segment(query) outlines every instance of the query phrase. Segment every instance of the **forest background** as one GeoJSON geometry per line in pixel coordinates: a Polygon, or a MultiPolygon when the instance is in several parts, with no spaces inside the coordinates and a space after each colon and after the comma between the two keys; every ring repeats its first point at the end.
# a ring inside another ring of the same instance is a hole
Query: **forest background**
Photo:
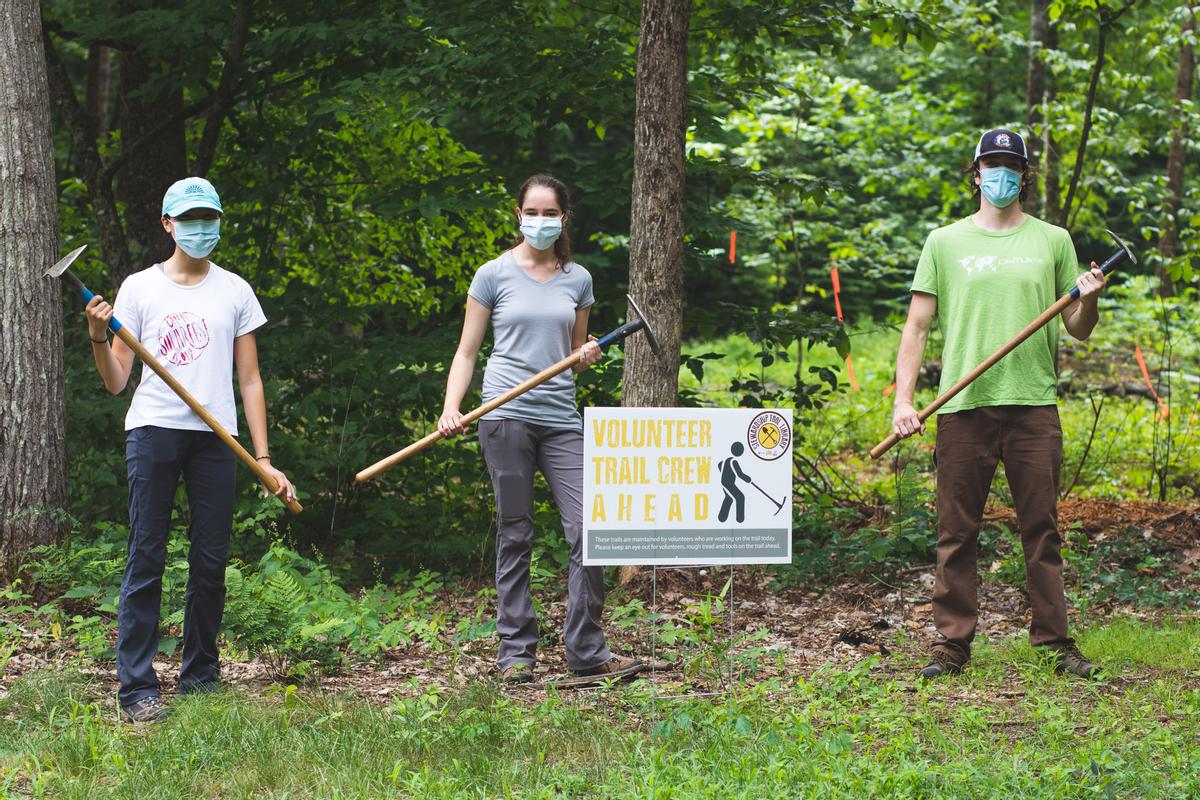
{"type": "MultiPolygon", "coordinates": [[[[682,281],[678,384],[677,405],[793,406],[797,409],[795,563],[764,574],[776,589],[848,574],[899,575],[933,556],[930,442],[907,442],[879,463],[864,452],[889,431],[891,366],[912,272],[927,232],[978,207],[963,169],[982,130],[1003,125],[1026,133],[1039,181],[1025,209],[1070,230],[1082,263],[1111,253],[1110,228],[1134,246],[1139,265],[1122,269],[1103,299],[1103,322],[1090,343],[1064,343],[1059,361],[1067,442],[1064,497],[1158,509],[1158,519],[1193,514],[1172,544],[1123,538],[1138,525],[1095,530],[1077,521],[1067,543],[1093,571],[1077,577],[1084,602],[1130,602],[1171,610],[1191,604],[1200,449],[1196,423],[1200,200],[1196,184],[1195,7],[1170,0],[803,2],[488,2],[481,0],[331,3],[271,0],[176,4],[138,0],[42,0],[40,28],[51,129],[59,250],[90,244],[75,270],[95,292],[111,297],[125,276],[171,252],[158,220],[162,190],[179,176],[202,174],[216,185],[227,209],[215,260],[255,286],[270,322],[259,333],[273,460],[299,486],[306,512],[289,518],[245,478],[239,492],[226,636],[246,654],[264,653],[283,682],[412,643],[488,641],[493,519],[491,488],[474,438],[439,445],[377,480],[356,486],[352,473],[434,429],[473,271],[515,241],[514,191],[528,175],[546,171],[567,181],[574,199],[571,233],[576,259],[595,276],[594,333],[624,321],[624,296],[640,263],[630,232],[649,212],[634,183],[639,29],[644,14],[685,12],[684,191],[667,198],[683,221],[682,250],[657,278],[682,281]],[[433,610],[435,592],[467,591],[463,616],[433,610]]],[[[78,299],[52,288],[55,341],[36,345],[62,361],[61,378],[51,374],[65,427],[38,459],[14,444],[26,414],[6,413],[3,451],[7,630],[12,654],[29,647],[29,627],[46,626],[90,659],[108,659],[126,527],[122,423],[130,392],[111,398],[95,376],[78,299]],[[50,500],[29,503],[29,486],[50,500]]],[[[578,378],[581,406],[619,405],[638,368],[616,352],[578,378]]],[[[567,552],[543,486],[533,569],[538,587],[557,591],[567,552]]],[[[186,504],[180,503],[164,601],[165,656],[175,650],[186,569],[186,504]]],[[[1020,583],[1019,544],[1004,521],[983,542],[994,572],[1020,583]]],[[[5,333],[5,365],[36,371],[35,344],[5,333]]],[[[3,308],[11,321],[29,304],[6,261],[3,308]]],[[[936,338],[926,356],[921,396],[930,400],[937,376],[936,338]]],[[[11,379],[5,408],[19,412],[27,401],[11,379]]],[[[1009,501],[1002,476],[994,490],[997,509],[1009,501]]]]}
{"type": "MultiPolygon", "coordinates": [[[[357,487],[351,473],[432,429],[473,270],[514,241],[513,191],[526,176],[543,171],[562,176],[575,196],[571,231],[577,258],[596,278],[592,330],[603,333],[623,320],[628,282],[638,8],[627,3],[514,5],[499,15],[489,3],[239,3],[170,8],[160,3],[46,2],[43,9],[52,101],[62,248],[91,242],[77,268],[85,283],[110,297],[128,273],[167,255],[172,245],[157,220],[162,188],[180,175],[201,174],[216,183],[228,208],[218,262],[246,277],[262,296],[270,323],[259,335],[270,407],[272,454],[300,488],[308,511],[285,525],[296,546],[386,577],[403,567],[457,568],[476,562],[491,520],[490,491],[472,442],[434,448],[419,462],[357,487]]],[[[977,203],[961,171],[981,130],[1003,124],[1026,131],[1041,180],[1029,210],[1072,231],[1081,260],[1102,259],[1112,248],[1105,227],[1133,242],[1141,264],[1116,280],[1157,275],[1166,295],[1184,296],[1195,284],[1196,230],[1187,157],[1194,112],[1189,88],[1177,86],[1194,37],[1191,9],[1180,3],[717,3],[696,6],[689,36],[682,309],[684,374],[738,358],[708,343],[730,334],[748,334],[767,363],[790,346],[795,375],[782,381],[715,380],[704,398],[684,387],[679,403],[759,404],[776,401],[812,411],[803,425],[823,438],[821,402],[848,377],[808,371],[795,342],[848,345],[834,323],[829,268],[840,271],[840,304],[854,332],[903,315],[912,271],[927,231],[970,212],[977,203]]],[[[108,397],[95,378],[75,301],[64,293],[68,509],[82,532],[125,518],[121,427],[128,396],[108,397]]],[[[619,405],[623,363],[619,353],[580,380],[581,405],[619,405]]],[[[242,495],[243,515],[258,504],[248,485],[242,495]]],[[[886,412],[868,423],[885,434],[886,412]]],[[[1157,356],[1156,340],[1139,343],[1157,356]]]]}

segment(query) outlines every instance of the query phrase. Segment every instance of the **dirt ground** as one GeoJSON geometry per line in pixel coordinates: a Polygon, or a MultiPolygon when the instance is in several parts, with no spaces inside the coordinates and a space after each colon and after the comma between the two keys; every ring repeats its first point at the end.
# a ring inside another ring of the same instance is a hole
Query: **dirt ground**
{"type": "MultiPolygon", "coordinates": [[[[735,567],[728,603],[711,629],[711,640],[719,649],[729,641],[729,608],[736,639],[734,665],[738,680],[755,680],[779,674],[808,675],[822,665],[851,665],[873,655],[882,656],[874,669],[882,675],[909,675],[928,643],[936,639],[929,599],[933,584],[932,563],[873,577],[844,577],[820,586],[773,588],[774,575],[760,567],[735,567]],[[752,647],[757,658],[744,657],[752,647]]],[[[418,693],[432,686],[451,688],[494,678],[494,640],[490,637],[455,647],[448,632],[440,647],[421,644],[387,650],[379,660],[367,663],[348,662],[342,672],[314,679],[320,689],[382,701],[418,693]]],[[[1140,504],[1071,500],[1059,507],[1063,527],[1077,522],[1093,543],[1115,535],[1157,539],[1186,583],[1200,591],[1200,507],[1153,503],[1140,504]]],[[[702,656],[712,648],[670,647],[646,623],[607,626],[612,651],[655,662],[653,681],[664,694],[689,694],[722,690],[727,683],[728,659],[702,656]]],[[[642,568],[630,583],[613,590],[609,607],[636,599],[678,625],[686,625],[705,596],[718,595],[731,573],[728,567],[682,569],[642,568]]],[[[989,564],[981,564],[979,636],[995,640],[1021,634],[1029,624],[1029,610],[1022,590],[988,578],[989,564]]],[[[15,678],[36,668],[78,666],[81,661],[64,641],[30,627],[0,675],[0,698],[15,678]]],[[[559,635],[565,610],[565,597],[541,596],[543,642],[535,675],[538,686],[509,690],[535,697],[545,691],[543,685],[567,673],[559,635]]],[[[280,679],[265,659],[225,659],[222,679],[228,684],[259,694],[280,679]]],[[[451,619],[473,616],[477,602],[474,591],[444,592],[440,600],[451,619]]],[[[176,657],[156,660],[165,693],[173,693],[180,660],[176,657]]],[[[1091,607],[1089,619],[1116,614],[1153,617],[1153,611],[1111,605],[1091,607]]],[[[116,692],[111,661],[82,667],[116,692]]],[[[1017,528],[1011,508],[988,508],[987,519],[1017,528]]],[[[993,687],[998,698],[1020,695],[1014,675],[1014,684],[993,687]]]]}

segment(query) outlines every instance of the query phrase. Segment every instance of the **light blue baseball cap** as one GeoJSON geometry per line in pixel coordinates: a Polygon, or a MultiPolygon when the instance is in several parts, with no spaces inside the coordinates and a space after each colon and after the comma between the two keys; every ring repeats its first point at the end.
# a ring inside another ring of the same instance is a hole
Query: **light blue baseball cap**
{"type": "Polygon", "coordinates": [[[175,217],[189,210],[199,208],[210,209],[223,214],[219,195],[211,183],[201,177],[190,177],[178,181],[171,185],[164,195],[162,207],[163,216],[175,217]]]}

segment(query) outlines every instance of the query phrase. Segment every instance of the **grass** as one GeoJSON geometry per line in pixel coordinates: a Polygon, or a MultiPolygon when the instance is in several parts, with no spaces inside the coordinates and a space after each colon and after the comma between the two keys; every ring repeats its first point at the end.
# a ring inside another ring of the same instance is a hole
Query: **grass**
{"type": "Polygon", "coordinates": [[[1180,798],[1200,795],[1200,751],[1196,723],[1200,710],[1200,623],[1192,619],[1155,624],[1124,617],[1084,630],[1080,644],[1114,673],[1107,683],[1089,684],[1057,677],[1023,641],[981,642],[971,666],[962,676],[930,685],[909,679],[920,655],[907,645],[886,663],[871,659],[855,667],[741,687],[733,700],[654,700],[645,684],[572,695],[505,695],[486,683],[451,693],[432,692],[384,704],[312,691],[272,690],[259,695],[238,689],[176,702],[171,720],[141,730],[114,723],[111,701],[97,699],[98,686],[82,675],[41,673],[20,679],[0,703],[0,787],[11,796],[168,798],[181,797],[461,797],[832,798],[837,797],[1180,798]]]}

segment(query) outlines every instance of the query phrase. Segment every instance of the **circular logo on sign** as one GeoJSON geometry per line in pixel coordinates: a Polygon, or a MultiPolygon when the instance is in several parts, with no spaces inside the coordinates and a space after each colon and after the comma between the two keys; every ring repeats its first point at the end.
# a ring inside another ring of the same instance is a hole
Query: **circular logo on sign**
{"type": "Polygon", "coordinates": [[[748,429],[747,441],[751,451],[758,459],[770,461],[778,459],[790,448],[792,435],[789,424],[783,416],[775,412],[768,411],[759,414],[753,418],[748,429]]]}
{"type": "Polygon", "coordinates": [[[194,363],[200,356],[211,340],[206,320],[188,311],[184,311],[166,315],[161,323],[158,334],[158,346],[159,356],[177,366],[185,366],[194,363]]]}
{"type": "Polygon", "coordinates": [[[1011,140],[1008,134],[1000,134],[996,136],[995,142],[997,146],[1007,148],[1011,146],[1011,140]]]}

